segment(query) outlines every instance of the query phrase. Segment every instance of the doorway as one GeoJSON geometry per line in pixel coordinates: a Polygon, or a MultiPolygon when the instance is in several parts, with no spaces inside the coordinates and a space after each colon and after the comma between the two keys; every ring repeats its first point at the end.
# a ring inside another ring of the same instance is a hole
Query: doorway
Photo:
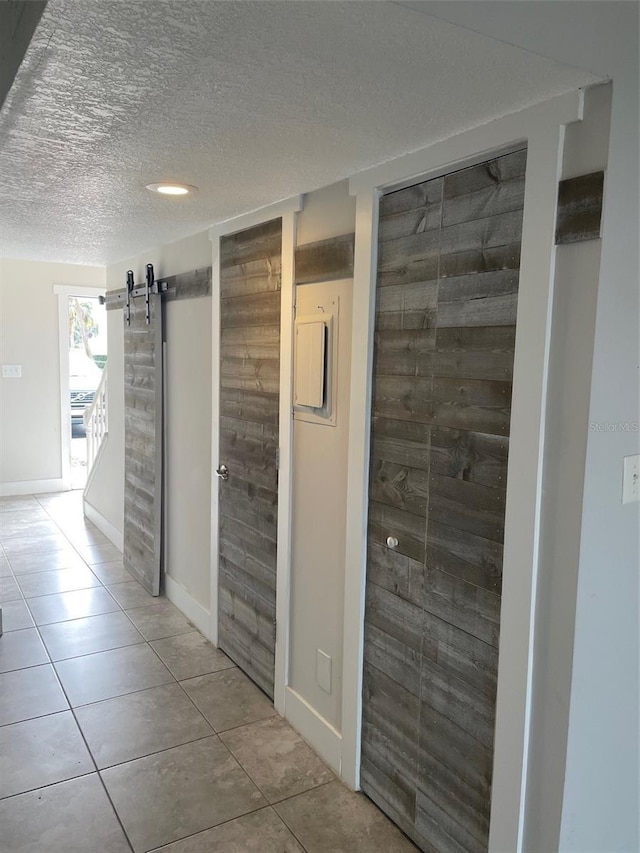
{"type": "Polygon", "coordinates": [[[106,310],[97,297],[77,296],[68,297],[69,335],[69,401],[71,425],[70,455],[71,489],[85,489],[88,473],[87,462],[87,441],[85,417],[87,412],[92,406],[106,366],[107,352],[106,310]]]}
{"type": "Polygon", "coordinates": [[[385,195],[381,200],[375,341],[363,686],[362,788],[423,849],[482,851],[488,846],[499,638],[505,501],[526,152],[522,150],[385,195]]]}
{"type": "Polygon", "coordinates": [[[60,367],[60,423],[62,479],[65,489],[85,489],[88,474],[85,414],[90,410],[97,392],[104,384],[107,359],[107,321],[105,305],[100,304],[100,297],[105,294],[100,288],[56,286],[54,290],[58,297],[60,367]]]}

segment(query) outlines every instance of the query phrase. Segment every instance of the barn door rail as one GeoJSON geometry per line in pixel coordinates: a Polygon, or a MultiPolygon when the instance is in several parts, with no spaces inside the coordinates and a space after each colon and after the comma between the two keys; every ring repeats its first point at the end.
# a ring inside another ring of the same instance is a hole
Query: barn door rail
{"type": "Polygon", "coordinates": [[[131,300],[144,297],[145,303],[145,324],[150,325],[150,295],[166,293],[168,289],[168,283],[163,280],[156,280],[153,265],[149,263],[146,266],[145,283],[137,285],[134,282],[134,274],[132,270],[127,271],[126,278],[126,286],[124,291],[119,291],[100,298],[101,303],[110,306],[124,304],[125,308],[125,325],[131,325],[131,300]]]}

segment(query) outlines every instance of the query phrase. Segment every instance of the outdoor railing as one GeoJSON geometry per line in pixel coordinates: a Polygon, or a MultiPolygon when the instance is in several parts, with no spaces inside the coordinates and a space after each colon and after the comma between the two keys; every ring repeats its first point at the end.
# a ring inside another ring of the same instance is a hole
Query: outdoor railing
{"type": "Polygon", "coordinates": [[[105,365],[93,402],[84,411],[83,418],[86,432],[87,444],[87,473],[89,475],[99,451],[102,442],[108,430],[107,383],[107,369],[105,365]]]}

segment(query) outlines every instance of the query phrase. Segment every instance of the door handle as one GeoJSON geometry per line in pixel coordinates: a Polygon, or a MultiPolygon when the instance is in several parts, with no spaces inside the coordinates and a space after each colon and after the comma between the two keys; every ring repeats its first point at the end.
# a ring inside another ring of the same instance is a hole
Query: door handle
{"type": "Polygon", "coordinates": [[[216,470],[216,473],[219,478],[225,481],[229,479],[229,470],[225,464],[221,464],[216,470]]]}

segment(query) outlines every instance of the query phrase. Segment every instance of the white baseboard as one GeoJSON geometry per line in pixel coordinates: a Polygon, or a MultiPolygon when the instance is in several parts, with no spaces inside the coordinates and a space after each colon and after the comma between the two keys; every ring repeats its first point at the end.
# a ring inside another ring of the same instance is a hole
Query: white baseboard
{"type": "Polygon", "coordinates": [[[165,574],[165,591],[168,599],[180,609],[189,621],[193,623],[204,636],[210,639],[210,614],[187,590],[170,576],[165,574]]]}
{"type": "Polygon", "coordinates": [[[339,775],[341,771],[342,739],[341,734],[295,691],[287,686],[285,693],[285,717],[291,724],[315,750],[324,761],[339,775]]]}
{"type": "Polygon", "coordinates": [[[84,498],[83,501],[84,514],[115,546],[121,553],[123,550],[123,534],[107,519],[84,498]]]}
{"type": "Polygon", "coordinates": [[[68,491],[69,487],[62,478],[12,482],[5,482],[0,484],[0,496],[5,497],[31,495],[68,491]]]}

